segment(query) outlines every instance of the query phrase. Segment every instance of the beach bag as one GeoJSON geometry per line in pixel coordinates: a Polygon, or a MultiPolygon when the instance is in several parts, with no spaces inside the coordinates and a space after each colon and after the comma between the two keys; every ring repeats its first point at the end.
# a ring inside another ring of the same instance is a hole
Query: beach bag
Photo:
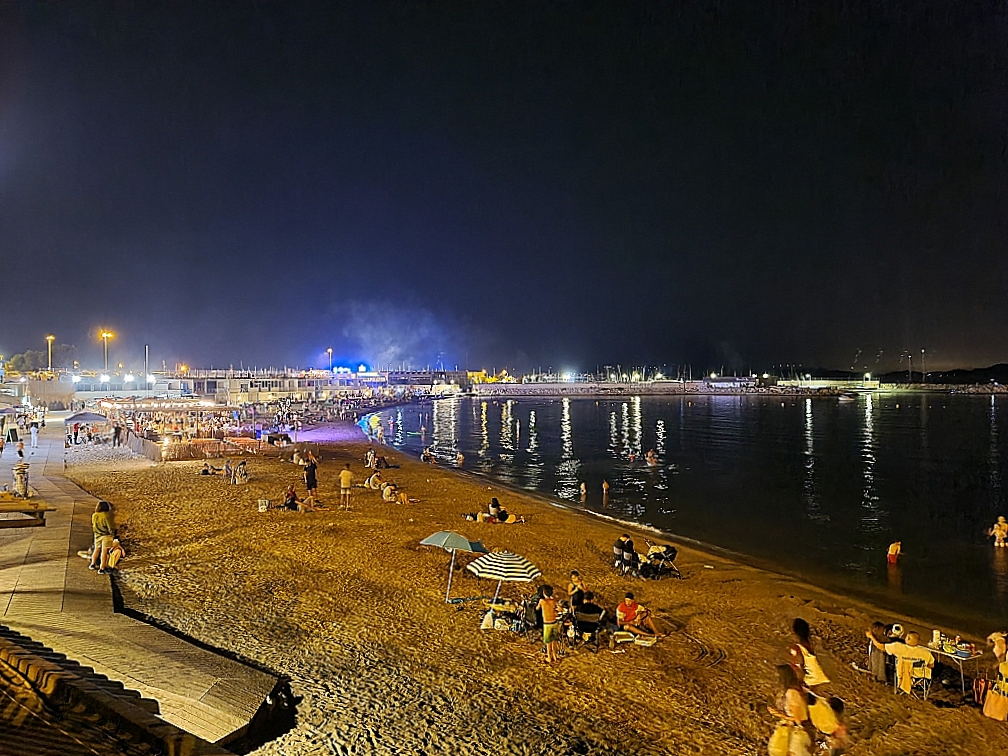
{"type": "Polygon", "coordinates": [[[121,559],[125,556],[125,550],[119,542],[118,539],[113,541],[113,546],[109,549],[107,559],[107,564],[109,568],[116,568],[121,559]]]}
{"type": "Polygon", "coordinates": [[[995,685],[987,693],[983,707],[983,712],[985,716],[1000,721],[1004,721],[1008,720],[1008,697],[1004,696],[995,685]]]}
{"type": "Polygon", "coordinates": [[[973,682],[973,688],[974,700],[978,705],[983,706],[985,702],[992,685],[992,681],[985,674],[982,676],[977,676],[973,682]]]}
{"type": "Polygon", "coordinates": [[[768,756],[788,756],[790,737],[793,726],[784,724],[779,724],[774,731],[771,736],[768,743],[768,756]]]}
{"type": "Polygon", "coordinates": [[[1006,685],[1004,678],[999,674],[997,682],[990,686],[987,692],[983,706],[983,712],[985,716],[1000,721],[1004,721],[1008,720],[1008,697],[1004,692],[1006,685]]]}
{"type": "Polygon", "coordinates": [[[780,723],[772,734],[768,743],[768,756],[810,756],[809,748],[811,741],[806,731],[801,727],[790,724],[780,723]]]}

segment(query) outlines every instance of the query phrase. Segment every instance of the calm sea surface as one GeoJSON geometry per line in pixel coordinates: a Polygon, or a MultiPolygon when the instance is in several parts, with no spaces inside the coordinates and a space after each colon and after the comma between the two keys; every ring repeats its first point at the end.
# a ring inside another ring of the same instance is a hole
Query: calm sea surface
{"type": "Polygon", "coordinates": [[[1002,488],[1008,457],[1008,400],[976,395],[865,394],[852,401],[754,396],[635,397],[608,399],[441,400],[427,405],[396,408],[384,413],[386,440],[415,454],[430,444],[445,461],[461,451],[468,469],[581,506],[580,483],[588,485],[585,507],[737,551],[829,587],[853,591],[886,606],[985,632],[1008,625],[1008,549],[995,549],[984,535],[999,513],[1008,515],[1002,488]],[[902,539],[905,554],[898,569],[887,568],[885,553],[889,542],[902,539]],[[647,466],[643,453],[654,449],[660,464],[647,466]],[[603,501],[602,480],[610,482],[608,501],[603,501]]]}

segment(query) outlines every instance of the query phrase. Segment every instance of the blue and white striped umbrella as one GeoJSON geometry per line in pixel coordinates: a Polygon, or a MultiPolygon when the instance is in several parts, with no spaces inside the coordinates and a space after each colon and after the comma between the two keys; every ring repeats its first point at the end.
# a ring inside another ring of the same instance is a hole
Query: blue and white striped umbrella
{"type": "Polygon", "coordinates": [[[529,582],[541,575],[541,571],[527,559],[519,555],[506,551],[500,551],[482,555],[467,566],[468,570],[478,577],[506,582],[529,582]]]}

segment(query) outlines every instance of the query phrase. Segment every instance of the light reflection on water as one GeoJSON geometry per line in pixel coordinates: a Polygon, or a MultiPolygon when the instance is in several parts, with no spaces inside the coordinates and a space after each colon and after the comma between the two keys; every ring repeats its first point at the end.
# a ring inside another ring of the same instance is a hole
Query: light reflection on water
{"type": "Polygon", "coordinates": [[[730,396],[599,399],[528,399],[485,401],[462,398],[389,410],[395,421],[394,444],[416,452],[428,443],[447,461],[462,450],[470,467],[509,483],[580,504],[580,483],[587,485],[586,506],[764,558],[809,575],[824,573],[913,600],[982,611],[993,620],[1008,618],[1008,548],[993,555],[984,533],[1003,508],[1002,482],[1007,459],[998,438],[997,401],[989,397],[865,394],[848,403],[829,398],[730,396]],[[884,553],[891,540],[902,540],[905,554],[899,574],[886,571],[884,553]],[[643,453],[653,447],[659,463],[648,466],[643,453]],[[602,480],[612,484],[608,503],[602,502],[602,480]],[[403,429],[425,429],[425,434],[403,433],[403,429]]]}

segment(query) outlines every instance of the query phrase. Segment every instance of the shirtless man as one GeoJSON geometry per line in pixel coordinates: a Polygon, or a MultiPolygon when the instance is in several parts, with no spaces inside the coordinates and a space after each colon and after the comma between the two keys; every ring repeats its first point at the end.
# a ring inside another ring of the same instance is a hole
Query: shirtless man
{"type": "Polygon", "coordinates": [[[556,646],[560,632],[557,609],[557,601],[553,596],[553,587],[545,584],[541,589],[541,598],[536,608],[541,611],[543,619],[543,641],[546,647],[548,663],[554,663],[556,659],[556,646]]]}

